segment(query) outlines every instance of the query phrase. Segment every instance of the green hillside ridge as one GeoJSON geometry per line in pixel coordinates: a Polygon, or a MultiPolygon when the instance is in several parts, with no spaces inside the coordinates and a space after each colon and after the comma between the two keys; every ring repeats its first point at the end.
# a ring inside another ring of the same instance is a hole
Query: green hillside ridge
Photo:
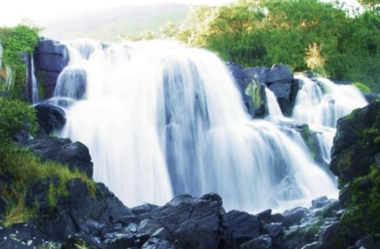
{"type": "Polygon", "coordinates": [[[83,38],[99,40],[103,41],[116,42],[120,41],[120,35],[127,36],[136,36],[147,29],[159,34],[160,28],[168,22],[178,23],[186,19],[189,8],[189,6],[184,4],[162,4],[164,5],[135,6],[112,8],[96,11],[75,14],[69,18],[63,17],[54,22],[49,23],[41,35],[60,40],[67,40],[83,38]]]}

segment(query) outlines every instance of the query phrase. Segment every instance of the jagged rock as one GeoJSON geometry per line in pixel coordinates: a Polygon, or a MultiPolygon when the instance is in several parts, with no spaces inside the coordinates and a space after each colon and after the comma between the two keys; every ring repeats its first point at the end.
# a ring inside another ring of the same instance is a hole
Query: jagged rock
{"type": "Polygon", "coordinates": [[[312,205],[311,209],[316,209],[321,208],[329,204],[329,201],[327,197],[325,196],[317,198],[313,200],[312,201],[312,205]]]}
{"type": "Polygon", "coordinates": [[[48,135],[61,130],[64,126],[66,122],[65,112],[60,108],[52,105],[46,104],[40,104],[36,106],[35,107],[35,108],[37,112],[37,121],[39,125],[41,135],[42,134],[46,134],[48,135]]]}
{"type": "Polygon", "coordinates": [[[92,164],[88,148],[86,146],[79,142],[72,143],[69,139],[62,139],[50,137],[40,137],[26,142],[25,142],[24,146],[25,146],[35,153],[41,156],[45,160],[51,160],[56,161],[68,166],[73,171],[77,169],[86,173],[91,178],[93,174],[93,162],[92,164]]]}
{"type": "Polygon", "coordinates": [[[272,239],[276,238],[282,235],[285,228],[281,223],[271,223],[265,226],[265,230],[272,239]]]}
{"type": "Polygon", "coordinates": [[[262,226],[260,221],[258,217],[244,212],[234,210],[225,214],[223,217],[224,237],[226,245],[230,248],[239,249],[240,245],[246,242],[258,237],[262,232],[262,226]]]}
{"type": "Polygon", "coordinates": [[[152,219],[156,220],[165,228],[172,233],[173,238],[177,241],[180,247],[201,248],[218,248],[221,240],[220,233],[221,216],[224,212],[221,199],[218,195],[211,194],[198,198],[193,198],[189,195],[178,196],[164,206],[159,208],[152,212],[152,219]]]}
{"type": "Polygon", "coordinates": [[[163,239],[154,238],[150,238],[142,247],[142,249],[180,249],[179,247],[173,244],[168,241],[162,240],[163,239]]]}
{"type": "Polygon", "coordinates": [[[321,248],[321,244],[318,242],[313,242],[315,243],[311,243],[306,245],[301,248],[302,249],[319,249],[321,248]]]}
{"type": "Polygon", "coordinates": [[[59,72],[63,70],[68,64],[68,53],[67,49],[65,45],[61,44],[57,41],[48,39],[43,39],[43,38],[39,41],[37,49],[36,68],[38,70],[42,70],[59,72]]]}
{"type": "Polygon", "coordinates": [[[116,233],[107,234],[106,239],[103,243],[106,247],[107,249],[111,249],[128,248],[134,246],[135,242],[135,237],[133,234],[127,233],[120,233],[116,232],[116,233]]]}
{"type": "Polygon", "coordinates": [[[268,69],[269,68],[249,68],[243,69],[242,66],[235,64],[229,64],[228,66],[231,73],[236,83],[238,88],[241,93],[243,101],[245,104],[249,112],[253,116],[264,117],[267,113],[267,103],[265,89],[265,81],[268,69]],[[248,86],[252,81],[254,81],[259,84],[260,90],[257,97],[261,98],[260,99],[260,106],[255,106],[250,96],[246,94],[246,90],[248,86]]]}
{"type": "Polygon", "coordinates": [[[38,45],[35,55],[36,69],[36,75],[38,83],[43,86],[45,95],[44,98],[45,99],[52,97],[57,81],[58,77],[60,73],[68,64],[69,58],[67,49],[65,45],[61,44],[57,41],[49,39],[41,38],[38,45]]]}
{"type": "Polygon", "coordinates": [[[154,234],[159,230],[161,231],[164,230],[163,226],[156,220],[151,219],[148,219],[141,221],[138,228],[137,235],[143,242],[143,243],[146,241],[154,234]]]}
{"type": "Polygon", "coordinates": [[[268,76],[270,69],[266,67],[252,67],[244,69],[244,76],[245,82],[249,82],[253,80],[252,79],[256,78],[260,83],[262,83],[266,84],[268,81],[268,76]]]}
{"type": "Polygon", "coordinates": [[[363,238],[357,241],[354,246],[349,247],[348,249],[379,249],[380,247],[380,235],[376,234],[378,235],[370,235],[363,238]]]}
{"type": "Polygon", "coordinates": [[[324,224],[319,228],[318,235],[318,239],[321,244],[323,244],[331,240],[332,237],[336,236],[336,233],[339,227],[338,219],[326,219],[324,224]]]}
{"type": "Polygon", "coordinates": [[[293,74],[289,66],[284,65],[280,64],[275,64],[270,70],[268,75],[267,82],[270,83],[279,82],[283,83],[287,83],[294,79],[293,74]]]}
{"type": "Polygon", "coordinates": [[[300,207],[295,208],[290,210],[287,210],[282,214],[285,220],[285,224],[289,227],[295,225],[297,225],[306,220],[311,219],[309,218],[313,216],[313,214],[309,209],[300,207]]]}
{"type": "Polygon", "coordinates": [[[334,145],[332,149],[332,158],[330,166],[331,171],[338,177],[346,182],[350,181],[358,177],[363,176],[368,174],[370,170],[370,166],[375,162],[375,157],[380,150],[380,145],[377,138],[380,136],[380,132],[378,127],[373,127],[374,124],[380,123],[379,110],[380,112],[380,102],[376,101],[368,106],[356,111],[345,117],[338,120],[337,133],[334,139],[334,145]]]}
{"type": "Polygon", "coordinates": [[[272,220],[271,219],[272,210],[270,209],[263,211],[257,214],[257,215],[262,222],[264,223],[268,223],[272,220]]]}
{"type": "Polygon", "coordinates": [[[141,220],[147,219],[150,218],[151,214],[154,210],[158,208],[158,206],[153,204],[144,204],[133,208],[131,208],[131,212],[137,217],[141,220]]]}
{"type": "Polygon", "coordinates": [[[35,226],[31,224],[27,223],[21,223],[5,229],[0,229],[0,248],[5,249],[13,249],[17,248],[22,249],[31,249],[36,248],[36,246],[42,243],[47,237],[35,226]]]}
{"type": "Polygon", "coordinates": [[[242,245],[241,245],[240,249],[272,249],[272,240],[269,236],[265,235],[264,235],[245,243],[242,245]]]}

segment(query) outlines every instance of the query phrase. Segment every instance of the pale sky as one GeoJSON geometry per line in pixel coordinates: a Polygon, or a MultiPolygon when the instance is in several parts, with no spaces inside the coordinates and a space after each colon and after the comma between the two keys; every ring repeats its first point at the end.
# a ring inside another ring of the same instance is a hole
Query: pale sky
{"type": "Polygon", "coordinates": [[[237,0],[108,0],[104,1],[94,0],[67,0],[63,1],[49,0],[11,0],[1,5],[0,16],[0,26],[13,26],[21,22],[24,18],[28,18],[37,23],[70,13],[83,11],[87,11],[105,8],[114,7],[133,5],[151,4],[172,3],[198,4],[209,5],[220,5],[232,2],[237,0]]]}
{"type": "MultiPolygon", "coordinates": [[[[221,5],[236,1],[237,0],[108,0],[104,1],[94,0],[67,0],[63,1],[49,0],[11,0],[1,5],[0,16],[0,26],[13,26],[21,22],[25,18],[29,18],[37,24],[45,22],[48,20],[52,20],[56,17],[65,15],[66,14],[72,14],[76,12],[94,10],[104,8],[123,6],[130,5],[153,4],[167,3],[171,2],[193,4],[221,5]]],[[[356,0],[344,0],[348,3],[357,5],[356,0]]],[[[332,1],[330,0],[321,0],[324,1],[332,1]]]]}

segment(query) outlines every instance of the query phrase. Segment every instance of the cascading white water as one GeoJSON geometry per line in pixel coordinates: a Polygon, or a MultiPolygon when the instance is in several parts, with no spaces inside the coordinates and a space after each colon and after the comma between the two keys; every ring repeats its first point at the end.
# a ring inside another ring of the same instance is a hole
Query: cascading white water
{"type": "Polygon", "coordinates": [[[269,116],[274,117],[283,117],[283,115],[280,107],[278,103],[277,98],[273,92],[268,88],[265,88],[266,97],[267,97],[268,110],[269,116]]]}
{"type": "Polygon", "coordinates": [[[39,102],[39,95],[38,88],[37,79],[35,75],[35,68],[34,59],[32,55],[31,57],[31,74],[32,92],[32,104],[37,104],[35,103],[39,102]]]}
{"type": "Polygon", "coordinates": [[[88,146],[94,162],[94,179],[106,183],[125,204],[132,206],[147,202],[161,204],[167,201],[174,195],[188,193],[197,196],[210,192],[221,194],[226,209],[261,210],[269,207],[282,209],[295,202],[308,205],[313,197],[336,194],[335,186],[325,173],[314,164],[303,147],[294,142],[269,121],[251,121],[246,113],[240,96],[227,69],[216,56],[207,51],[187,48],[175,43],[161,42],[135,43],[119,45],[111,44],[104,46],[91,42],[88,49],[85,42],[68,43],[70,55],[70,66],[62,72],[56,91],[56,98],[68,98],[73,105],[67,105],[67,123],[61,135],[82,142],[88,146]],[[85,93],[77,86],[82,77],[77,75],[85,75],[85,93]]]}
{"type": "Polygon", "coordinates": [[[293,113],[293,118],[304,123],[317,124],[330,127],[335,127],[338,119],[349,114],[352,111],[357,108],[361,108],[368,104],[357,88],[351,85],[338,85],[327,79],[323,78],[316,78],[316,82],[304,76],[298,76],[294,77],[302,81],[303,85],[297,96],[296,103],[293,113]]]}

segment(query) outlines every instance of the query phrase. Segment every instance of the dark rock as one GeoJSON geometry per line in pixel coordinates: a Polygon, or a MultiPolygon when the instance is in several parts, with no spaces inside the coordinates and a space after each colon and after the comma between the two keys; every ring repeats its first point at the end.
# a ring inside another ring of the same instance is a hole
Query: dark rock
{"type": "Polygon", "coordinates": [[[180,248],[172,243],[171,242],[156,238],[150,238],[142,247],[142,249],[180,249],[180,248]]]}
{"type": "Polygon", "coordinates": [[[69,139],[62,139],[50,137],[40,137],[33,140],[27,141],[24,145],[28,148],[35,153],[39,155],[45,160],[51,160],[56,161],[69,166],[70,170],[75,171],[73,170],[77,169],[84,172],[90,177],[92,177],[93,171],[93,166],[89,152],[88,148],[86,146],[79,142],[72,143],[69,139]]]}
{"type": "Polygon", "coordinates": [[[380,247],[380,235],[376,234],[378,235],[370,235],[363,238],[357,241],[354,246],[347,248],[350,249],[379,249],[380,247]]]}
{"type": "Polygon", "coordinates": [[[325,224],[321,226],[318,232],[318,239],[320,243],[324,244],[329,241],[331,241],[332,238],[335,237],[338,230],[339,226],[338,220],[331,220],[329,221],[325,221],[325,224]]]}
{"type": "Polygon", "coordinates": [[[23,224],[18,224],[11,227],[5,228],[0,228],[0,248],[5,249],[13,249],[17,248],[22,249],[31,249],[35,248],[45,240],[46,236],[35,226],[31,224],[25,223],[21,223],[23,224]]]}
{"type": "Polygon", "coordinates": [[[277,97],[278,98],[282,98],[289,101],[290,99],[290,97],[292,86],[290,83],[274,83],[269,86],[269,88],[270,90],[274,92],[274,93],[277,97]]]}
{"type": "Polygon", "coordinates": [[[244,78],[245,82],[250,82],[254,79],[258,80],[258,82],[266,84],[268,81],[268,76],[270,69],[266,67],[250,67],[252,68],[248,68],[244,69],[244,78]]]}
{"type": "Polygon", "coordinates": [[[309,209],[300,207],[295,208],[290,210],[287,210],[282,214],[285,220],[285,224],[288,226],[299,224],[306,219],[306,220],[310,218],[313,214],[309,209]]]}
{"type": "Polygon", "coordinates": [[[36,76],[39,84],[40,85],[43,87],[44,94],[43,99],[47,99],[53,97],[56,85],[60,72],[47,71],[41,70],[37,70],[36,76]]]}
{"type": "Polygon", "coordinates": [[[337,133],[334,139],[334,145],[332,149],[332,158],[330,166],[331,171],[342,180],[346,182],[350,181],[358,177],[363,176],[368,174],[370,170],[370,166],[375,163],[375,157],[380,149],[380,144],[377,142],[380,135],[379,127],[372,127],[376,124],[380,124],[380,118],[378,114],[380,110],[380,102],[377,101],[365,107],[354,111],[349,115],[338,120],[337,133]]]}
{"type": "Polygon", "coordinates": [[[318,242],[313,242],[315,243],[311,243],[306,245],[301,248],[302,249],[319,249],[321,248],[321,244],[318,242]]]}
{"type": "Polygon", "coordinates": [[[293,80],[293,74],[289,66],[284,65],[280,64],[275,64],[270,70],[268,75],[267,82],[270,83],[278,82],[287,83],[293,80]]]}
{"type": "Polygon", "coordinates": [[[59,132],[64,126],[66,122],[65,114],[63,110],[63,109],[60,108],[52,105],[46,104],[40,104],[36,106],[35,107],[35,108],[37,112],[37,121],[39,125],[40,131],[40,133],[49,135],[55,132],[59,132]]]}
{"type": "Polygon", "coordinates": [[[272,249],[272,240],[269,236],[265,235],[264,235],[245,243],[242,245],[241,245],[240,249],[272,249]]]}
{"type": "Polygon", "coordinates": [[[261,223],[258,217],[244,212],[234,210],[227,213],[223,216],[223,220],[224,234],[225,242],[228,248],[233,248],[239,249],[240,245],[246,242],[258,237],[261,233],[262,227],[261,223]]]}
{"type": "Polygon", "coordinates": [[[271,222],[284,224],[286,221],[283,215],[278,213],[277,214],[273,214],[271,217],[271,222]]]}
{"type": "Polygon", "coordinates": [[[163,229],[163,226],[156,220],[151,219],[148,219],[141,221],[138,228],[137,235],[140,238],[145,242],[146,241],[158,230],[163,229]]]}
{"type": "Polygon", "coordinates": [[[131,208],[131,212],[137,217],[142,220],[150,218],[151,213],[156,209],[159,207],[153,204],[144,204],[133,208],[131,208]]]}
{"type": "Polygon", "coordinates": [[[221,203],[221,198],[216,195],[208,195],[202,198],[193,198],[189,195],[183,195],[175,198],[164,206],[153,211],[152,218],[157,221],[166,229],[172,233],[173,238],[177,241],[179,246],[189,248],[218,248],[220,243],[220,230],[221,216],[224,212],[221,203]]]}
{"type": "Polygon", "coordinates": [[[316,211],[316,215],[317,215],[324,218],[331,217],[336,217],[339,210],[340,210],[340,206],[341,206],[339,201],[333,199],[329,199],[327,202],[327,204],[320,209],[321,210],[316,211]]]}
{"type": "Polygon", "coordinates": [[[61,55],[57,54],[52,54],[40,53],[37,55],[36,64],[36,68],[37,70],[41,70],[57,72],[61,72],[68,64],[68,58],[66,58],[61,55]]]}
{"type": "Polygon", "coordinates": [[[329,201],[327,197],[325,196],[317,198],[313,200],[312,201],[312,205],[311,209],[316,209],[321,208],[329,204],[329,201]]]}
{"type": "Polygon", "coordinates": [[[368,103],[371,103],[377,100],[380,100],[380,98],[379,94],[375,93],[362,93],[368,103]]]}
{"type": "Polygon", "coordinates": [[[270,209],[263,211],[257,214],[257,215],[261,221],[265,223],[269,223],[271,220],[271,216],[272,210],[270,209]]]}
{"type": "Polygon", "coordinates": [[[135,240],[135,238],[133,234],[129,234],[117,233],[118,232],[110,234],[109,235],[108,233],[107,238],[103,243],[106,247],[108,249],[113,249],[128,248],[134,246],[135,240]]]}
{"type": "MultiPolygon", "coordinates": [[[[125,216],[132,215],[128,208],[127,208],[102,184],[96,184],[96,194],[94,197],[90,196],[87,185],[78,179],[69,181],[67,186],[68,196],[58,196],[57,203],[55,208],[42,215],[37,222],[42,231],[49,239],[61,241],[68,237],[78,233],[83,233],[91,237],[96,237],[101,236],[102,232],[106,230],[112,232],[114,224],[122,223],[121,221],[125,216]]],[[[42,200],[40,203],[48,202],[48,200],[42,200]]]]}
{"type": "Polygon", "coordinates": [[[78,233],[65,240],[61,248],[64,249],[83,248],[101,248],[100,241],[95,238],[83,233],[78,233]]]}
{"type": "Polygon", "coordinates": [[[37,53],[56,54],[63,55],[68,55],[67,49],[65,45],[61,44],[57,41],[49,39],[41,38],[38,44],[37,50],[37,53]]]}
{"type": "Polygon", "coordinates": [[[284,227],[281,223],[271,223],[265,226],[265,230],[272,239],[275,238],[276,238],[282,235],[285,228],[284,227]]]}

